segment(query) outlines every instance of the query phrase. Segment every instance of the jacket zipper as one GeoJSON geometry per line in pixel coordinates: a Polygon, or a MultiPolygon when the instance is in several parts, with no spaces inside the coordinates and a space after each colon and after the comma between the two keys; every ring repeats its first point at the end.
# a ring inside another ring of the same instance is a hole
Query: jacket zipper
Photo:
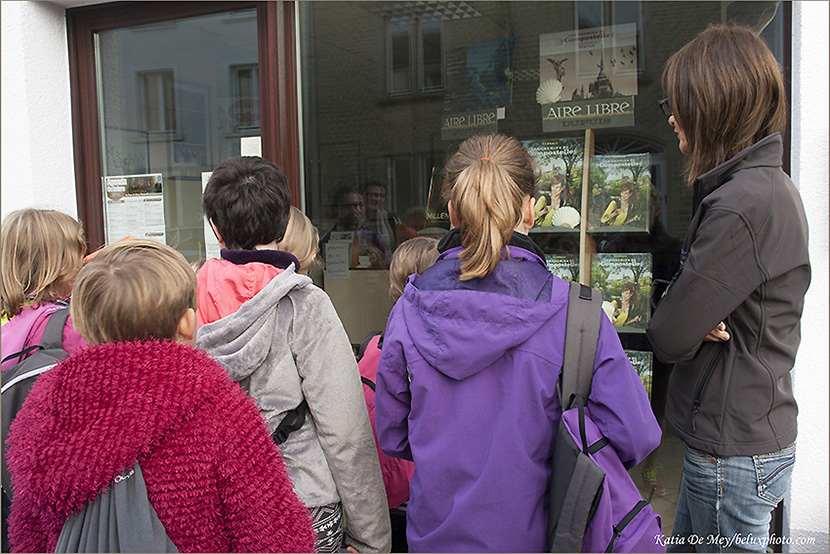
{"type": "Polygon", "coordinates": [[[707,387],[708,383],[712,376],[723,353],[723,347],[720,346],[708,366],[704,374],[695,396],[695,398],[692,409],[691,427],[692,433],[696,432],[695,420],[702,398],[702,396],[707,387]]]}

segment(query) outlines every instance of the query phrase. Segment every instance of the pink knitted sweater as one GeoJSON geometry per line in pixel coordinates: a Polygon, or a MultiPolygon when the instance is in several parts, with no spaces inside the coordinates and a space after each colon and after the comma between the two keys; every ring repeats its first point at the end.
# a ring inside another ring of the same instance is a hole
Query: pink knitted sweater
{"type": "Polygon", "coordinates": [[[254,402],[230,379],[223,368],[200,350],[166,341],[103,344],[82,351],[41,375],[11,427],[8,452],[14,495],[10,520],[10,545],[15,552],[53,552],[65,520],[109,486],[118,474],[139,460],[146,481],[148,496],[173,543],[183,552],[312,552],[314,536],[306,509],[297,498],[279,452],[269,435],[254,402]]]}

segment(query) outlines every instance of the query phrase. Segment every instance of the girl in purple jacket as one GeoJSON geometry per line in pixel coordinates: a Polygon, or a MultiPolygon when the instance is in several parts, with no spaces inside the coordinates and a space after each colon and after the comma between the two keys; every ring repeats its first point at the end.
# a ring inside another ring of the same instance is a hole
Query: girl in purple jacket
{"type": "MultiPolygon", "coordinates": [[[[543,253],[526,234],[533,225],[536,172],[531,157],[517,140],[499,134],[467,138],[447,164],[445,189],[453,229],[440,241],[438,262],[420,276],[411,277],[389,317],[377,378],[376,419],[379,444],[386,454],[415,461],[407,514],[407,537],[411,552],[544,552],[548,516],[546,502],[554,435],[561,413],[556,386],[562,364],[569,284],[548,272],[543,253]]],[[[602,317],[589,407],[592,418],[613,444],[626,467],[633,467],[658,445],[661,436],[642,383],[624,353],[612,324],[602,317]]]]}

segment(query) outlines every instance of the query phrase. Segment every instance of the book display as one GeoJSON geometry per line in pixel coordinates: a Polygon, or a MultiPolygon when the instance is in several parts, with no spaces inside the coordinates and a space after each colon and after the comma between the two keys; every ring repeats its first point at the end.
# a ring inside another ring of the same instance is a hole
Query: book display
{"type": "Polygon", "coordinates": [[[555,275],[569,282],[579,282],[579,256],[576,254],[551,254],[545,256],[545,261],[549,270],[555,275]]]}
{"type": "Polygon", "coordinates": [[[624,351],[638,374],[642,382],[650,400],[652,396],[653,355],[651,351],[629,350],[624,351]]]}
{"type": "Polygon", "coordinates": [[[589,174],[591,186],[589,203],[588,226],[589,231],[608,232],[647,232],[650,226],[648,222],[651,181],[650,154],[628,154],[608,156],[591,156],[589,174]]]}
{"type": "Polygon", "coordinates": [[[649,303],[652,281],[652,254],[642,253],[615,254],[596,254],[592,255],[591,274],[591,286],[603,293],[603,310],[619,332],[638,332],[643,333],[650,317],[650,307],[649,303]]]}
{"type": "Polygon", "coordinates": [[[580,138],[564,138],[560,139],[545,139],[522,142],[538,164],[540,172],[540,177],[536,187],[535,227],[557,227],[562,230],[577,228],[581,223],[582,191],[582,161],[584,157],[584,140],[580,138]]]}

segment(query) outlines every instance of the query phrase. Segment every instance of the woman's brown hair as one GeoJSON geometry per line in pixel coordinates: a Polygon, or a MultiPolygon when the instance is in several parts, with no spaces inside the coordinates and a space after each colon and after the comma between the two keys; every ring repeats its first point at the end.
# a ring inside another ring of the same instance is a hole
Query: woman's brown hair
{"type": "Polygon", "coordinates": [[[502,257],[502,252],[512,236],[514,228],[522,221],[522,208],[525,197],[533,195],[538,172],[531,157],[523,146],[515,138],[494,134],[475,136],[465,140],[446,165],[446,178],[445,199],[451,202],[460,226],[463,249],[459,256],[461,260],[461,281],[484,277],[494,269],[502,257]]]}
{"type": "Polygon", "coordinates": [[[0,297],[2,301],[2,313],[10,318],[20,313],[26,305],[36,305],[55,300],[65,300],[70,296],[73,280],[81,268],[86,246],[82,225],[69,215],[54,210],[24,209],[10,213],[3,222],[0,232],[0,249],[2,261],[2,283],[0,287],[0,297]]]}
{"type": "Polygon", "coordinates": [[[668,59],[662,77],[662,86],[669,99],[676,123],[685,134],[690,149],[684,170],[687,183],[691,184],[696,177],[716,167],[765,137],[783,129],[786,122],[787,102],[780,66],[763,40],[750,28],[734,24],[719,24],[710,26],[668,59]]]}

